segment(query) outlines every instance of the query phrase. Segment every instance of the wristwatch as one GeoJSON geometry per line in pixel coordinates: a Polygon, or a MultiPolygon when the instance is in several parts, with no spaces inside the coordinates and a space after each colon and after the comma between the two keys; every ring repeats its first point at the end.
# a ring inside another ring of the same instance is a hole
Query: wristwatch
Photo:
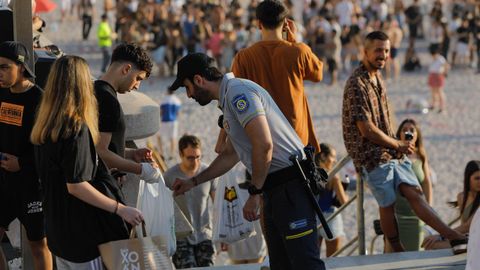
{"type": "Polygon", "coordinates": [[[251,195],[255,195],[262,194],[263,191],[261,189],[257,189],[256,186],[255,186],[252,184],[250,184],[248,188],[248,193],[251,195]]]}

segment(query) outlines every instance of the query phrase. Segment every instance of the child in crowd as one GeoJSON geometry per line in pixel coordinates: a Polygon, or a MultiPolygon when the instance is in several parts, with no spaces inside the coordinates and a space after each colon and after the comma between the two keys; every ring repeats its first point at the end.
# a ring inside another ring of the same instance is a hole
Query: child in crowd
{"type": "Polygon", "coordinates": [[[440,54],[439,47],[432,45],[429,49],[432,56],[433,60],[429,67],[428,85],[429,85],[431,92],[432,98],[430,106],[430,109],[438,108],[438,112],[441,113],[445,108],[445,96],[444,92],[445,78],[449,69],[449,65],[444,57],[440,54]]]}

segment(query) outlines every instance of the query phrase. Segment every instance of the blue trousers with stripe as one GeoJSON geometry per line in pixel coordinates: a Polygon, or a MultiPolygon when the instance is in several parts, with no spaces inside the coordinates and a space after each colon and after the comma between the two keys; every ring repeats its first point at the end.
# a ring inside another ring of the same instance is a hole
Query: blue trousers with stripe
{"type": "Polygon", "coordinates": [[[265,236],[268,248],[270,264],[272,270],[291,270],[295,269],[310,270],[321,270],[325,269],[324,263],[320,258],[320,252],[317,243],[318,239],[317,234],[315,213],[312,205],[307,195],[304,184],[299,180],[293,180],[277,186],[270,190],[264,192],[264,208],[263,208],[265,236]]]}

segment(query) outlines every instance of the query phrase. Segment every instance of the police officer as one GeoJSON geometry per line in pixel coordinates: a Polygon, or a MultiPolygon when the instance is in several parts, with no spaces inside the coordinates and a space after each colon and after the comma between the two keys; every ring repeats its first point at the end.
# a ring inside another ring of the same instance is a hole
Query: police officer
{"type": "Polygon", "coordinates": [[[250,80],[234,78],[232,73],[224,75],[213,66],[213,59],[202,53],[193,53],[185,56],[178,63],[177,77],[169,89],[174,90],[184,86],[189,97],[195,99],[200,105],[205,106],[213,100],[218,100],[218,106],[223,112],[223,126],[228,136],[225,148],[206,170],[186,181],[177,178],[173,185],[174,195],[179,195],[202,183],[222,175],[232,168],[239,160],[245,165],[252,176],[251,185],[248,190],[250,195],[243,208],[243,216],[249,221],[259,219],[260,195],[264,200],[265,233],[269,254],[271,269],[325,269],[324,263],[319,257],[319,249],[316,242],[317,237],[315,213],[307,195],[304,184],[299,180],[299,172],[289,159],[291,155],[305,157],[301,140],[265,89],[250,80]]]}

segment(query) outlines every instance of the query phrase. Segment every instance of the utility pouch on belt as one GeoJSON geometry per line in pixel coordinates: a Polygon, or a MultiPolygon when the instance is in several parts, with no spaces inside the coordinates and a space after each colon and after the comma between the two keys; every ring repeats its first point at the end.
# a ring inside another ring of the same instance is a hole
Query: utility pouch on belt
{"type": "Polygon", "coordinates": [[[310,187],[312,191],[315,195],[321,194],[325,189],[326,183],[327,185],[328,175],[325,170],[317,166],[316,167],[314,156],[315,152],[315,148],[311,145],[307,145],[304,149],[306,156],[306,161],[304,164],[304,172],[306,176],[310,181],[310,187]]]}

